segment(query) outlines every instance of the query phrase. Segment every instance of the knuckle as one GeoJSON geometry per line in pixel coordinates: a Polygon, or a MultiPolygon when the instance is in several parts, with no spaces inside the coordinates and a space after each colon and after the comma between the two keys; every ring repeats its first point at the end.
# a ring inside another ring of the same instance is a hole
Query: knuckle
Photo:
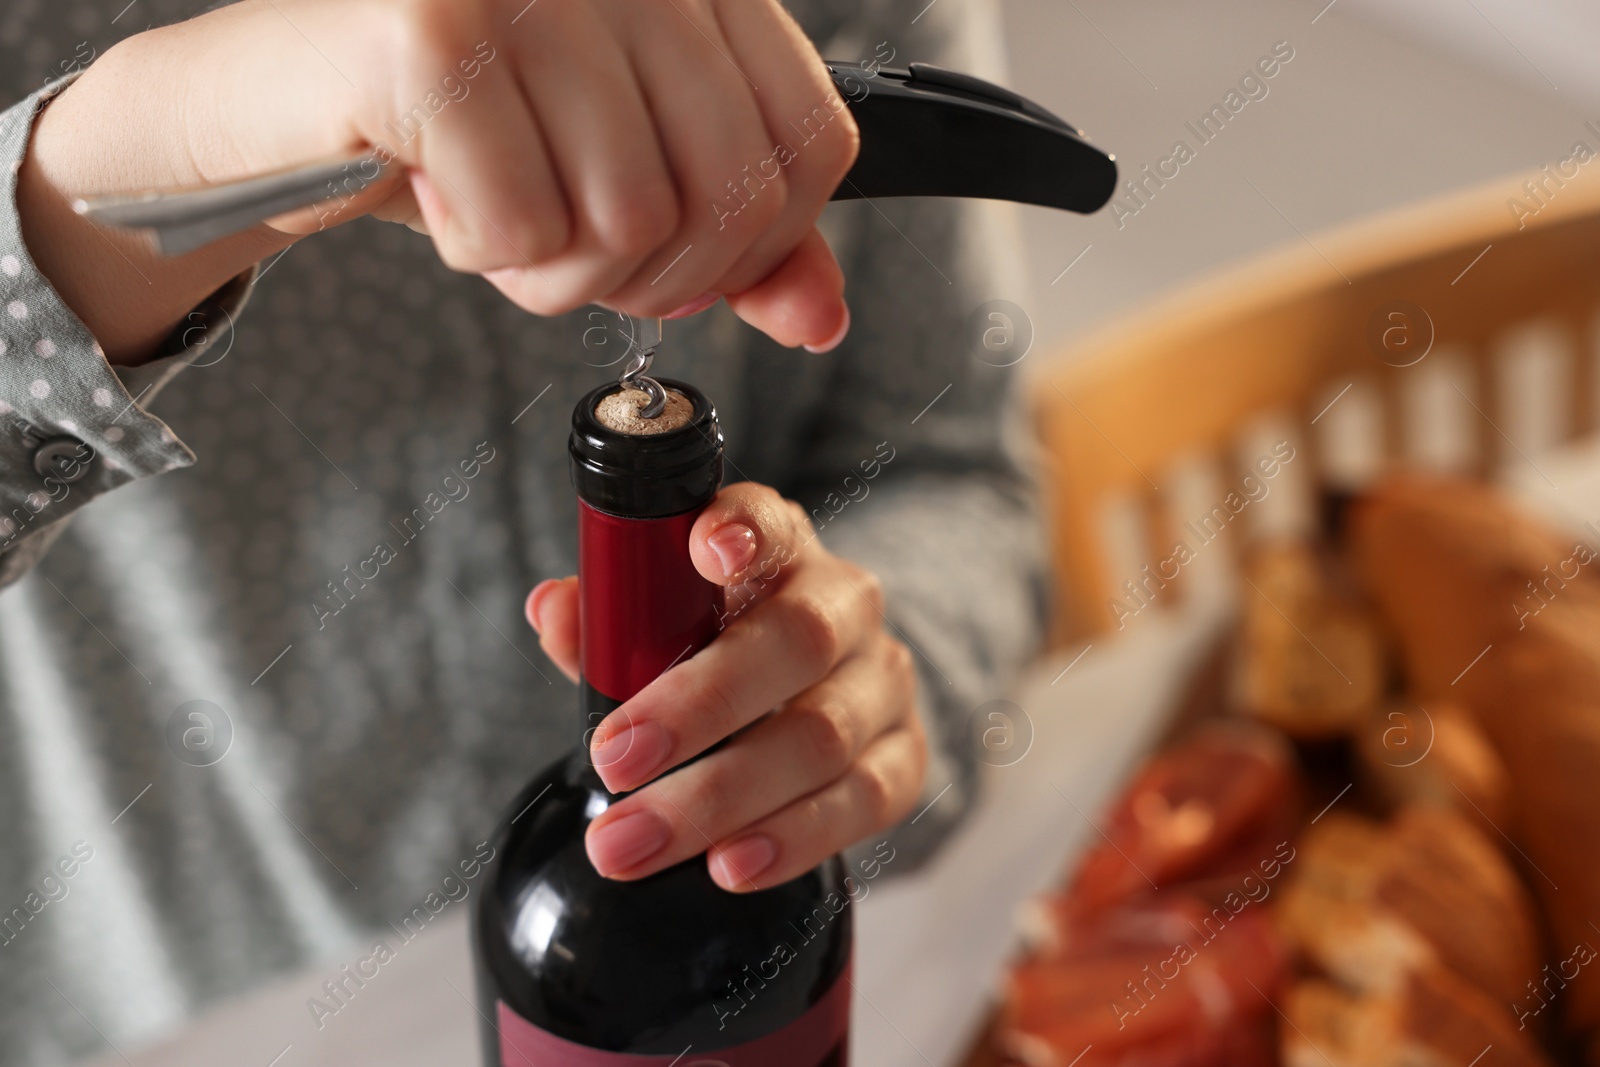
{"type": "Polygon", "coordinates": [[[802,661],[811,666],[816,674],[820,674],[837,661],[841,651],[842,638],[838,621],[825,603],[811,596],[797,596],[788,601],[787,616],[787,628],[802,661]]]}
{"type": "Polygon", "coordinates": [[[468,41],[482,24],[482,1],[478,0],[402,0],[388,7],[394,22],[392,29],[399,45],[398,54],[406,60],[419,65],[413,68],[422,76],[430,77],[440,61],[453,62],[464,48],[470,52],[468,41]]]}
{"type": "Polygon", "coordinates": [[[913,654],[908,646],[902,642],[889,638],[887,652],[889,669],[893,677],[902,684],[915,682],[915,662],[913,654]]]}
{"type": "Polygon", "coordinates": [[[685,810],[693,814],[696,821],[714,820],[738,811],[741,800],[741,791],[728,774],[712,771],[701,776],[688,791],[682,802],[685,810]]]}
{"type": "Polygon", "coordinates": [[[856,753],[855,736],[845,709],[834,701],[813,704],[804,704],[791,709],[791,713],[802,734],[804,747],[811,760],[824,771],[830,780],[847,771],[856,753]]]}
{"type": "Polygon", "coordinates": [[[781,170],[778,176],[771,184],[774,204],[771,216],[775,219],[783,217],[794,197],[794,189],[785,174],[781,170]]]}
{"type": "Polygon", "coordinates": [[[832,821],[827,806],[818,796],[812,795],[799,802],[796,810],[796,820],[808,835],[826,833],[832,821]]]}
{"type": "Polygon", "coordinates": [[[677,197],[660,181],[650,181],[638,190],[607,205],[606,210],[597,213],[592,223],[601,245],[613,254],[630,259],[642,259],[666,243],[680,227],[681,213],[677,197]]]}
{"type": "Polygon", "coordinates": [[[850,581],[868,602],[877,614],[881,614],[885,609],[886,603],[882,582],[876,573],[852,564],[850,568],[850,581]]]}
{"type": "Polygon", "coordinates": [[[815,532],[811,517],[802,505],[792,500],[783,500],[784,505],[789,517],[793,534],[797,544],[803,544],[811,539],[815,532]]]}
{"type": "Polygon", "coordinates": [[[447,268],[458,273],[477,273],[488,268],[482,258],[481,251],[468,245],[453,235],[444,236],[434,235],[434,245],[437,255],[447,268]]]}
{"type": "Polygon", "coordinates": [[[565,210],[556,210],[539,216],[527,211],[520,219],[513,221],[509,239],[523,261],[520,266],[531,268],[539,263],[548,261],[563,251],[569,244],[572,236],[571,222],[565,210]]]}
{"type": "Polygon", "coordinates": [[[719,737],[726,736],[739,726],[738,715],[738,706],[732,693],[724,682],[714,677],[708,677],[700,684],[697,704],[709,714],[713,729],[719,737]]]}
{"type": "Polygon", "coordinates": [[[718,231],[730,228],[747,235],[758,232],[781,214],[790,197],[786,166],[778,154],[782,146],[775,146],[763,126],[755,101],[750,100],[750,112],[746,117],[731,112],[727,117],[742,127],[721,152],[705,161],[699,179],[710,193],[715,212],[705,217],[708,224],[714,220],[718,231]]]}
{"type": "Polygon", "coordinates": [[[909,811],[912,799],[921,789],[925,779],[929,758],[929,749],[926,735],[919,725],[912,730],[913,746],[912,781],[913,785],[898,811],[894,813],[894,818],[898,819],[909,811]]]}
{"type": "Polygon", "coordinates": [[[552,240],[551,227],[542,220],[529,216],[508,219],[498,225],[498,232],[492,232],[495,243],[501,246],[506,254],[500,257],[505,260],[505,266],[525,273],[531,273],[529,268],[558,251],[560,246],[552,240]]]}
{"type": "Polygon", "coordinates": [[[868,816],[871,822],[877,826],[885,825],[895,818],[898,798],[893,783],[885,771],[874,766],[861,766],[855,773],[861,808],[868,816]]]}
{"type": "Polygon", "coordinates": [[[735,509],[742,521],[751,524],[769,545],[772,552],[781,560],[786,560],[790,532],[792,509],[798,506],[785,498],[773,488],[756,483],[744,483],[734,504],[735,509]]]}
{"type": "Polygon", "coordinates": [[[819,150],[819,165],[825,173],[836,182],[847,174],[859,156],[861,137],[859,128],[852,114],[847,109],[836,118],[832,136],[822,139],[822,143],[817,146],[819,150]]]}
{"type": "Polygon", "coordinates": [[[747,504],[756,509],[779,508],[785,503],[785,498],[772,487],[764,484],[753,482],[740,483],[739,489],[744,497],[747,504]]]}
{"type": "Polygon", "coordinates": [[[782,173],[765,182],[764,186],[748,204],[743,214],[747,215],[747,225],[754,235],[762,233],[782,217],[790,197],[788,183],[782,173]]]}

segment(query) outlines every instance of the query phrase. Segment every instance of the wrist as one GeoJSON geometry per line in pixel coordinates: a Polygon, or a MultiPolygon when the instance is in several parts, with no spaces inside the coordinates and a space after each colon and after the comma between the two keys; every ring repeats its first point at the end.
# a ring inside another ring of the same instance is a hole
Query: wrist
{"type": "Polygon", "coordinates": [[[118,44],[36,115],[17,181],[16,198],[23,238],[31,258],[65,303],[85,323],[112,363],[135,364],[153,355],[187,313],[211,293],[261,259],[293,243],[294,237],[260,226],[183,257],[167,258],[158,255],[142,235],[100,228],[75,213],[71,201],[84,195],[192,185],[204,180],[202,162],[189,148],[197,117],[187,105],[197,94],[189,76],[161,62],[160,52],[169,46],[143,33],[118,44]]]}

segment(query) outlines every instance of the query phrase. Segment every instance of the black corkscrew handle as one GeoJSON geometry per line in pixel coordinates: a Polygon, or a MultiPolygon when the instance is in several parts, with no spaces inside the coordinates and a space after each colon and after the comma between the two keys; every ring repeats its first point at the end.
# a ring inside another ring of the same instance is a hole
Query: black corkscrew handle
{"type": "Polygon", "coordinates": [[[857,162],[831,199],[838,200],[902,196],[928,196],[996,199],[1092,214],[1108,202],[1118,181],[1114,158],[1088,141],[1082,131],[1032,101],[980,78],[926,64],[912,63],[907,70],[829,62],[829,70],[862,133],[857,162]]]}
{"type": "MultiPolygon", "coordinates": [[[[999,199],[1089,213],[1105,205],[1114,190],[1118,173],[1112,157],[1088,142],[1082,132],[1035,103],[979,78],[916,62],[906,70],[830,62],[832,78],[861,130],[860,157],[831,199],[928,196],[999,199]]],[[[147,231],[163,254],[180,255],[292,210],[346,199],[385,176],[396,164],[391,152],[370,148],[359,154],[209,187],[90,197],[74,201],[75,210],[103,225],[147,231]]]]}

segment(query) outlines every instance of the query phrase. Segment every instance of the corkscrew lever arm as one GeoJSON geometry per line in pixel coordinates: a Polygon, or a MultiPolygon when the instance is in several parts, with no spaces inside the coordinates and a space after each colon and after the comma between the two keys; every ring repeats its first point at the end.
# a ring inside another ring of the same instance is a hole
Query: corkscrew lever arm
{"type": "MultiPolygon", "coordinates": [[[[832,197],[837,200],[901,196],[936,196],[999,199],[1090,213],[1102,207],[1113,194],[1117,173],[1113,158],[1088,142],[1082,132],[1035,103],[979,78],[915,62],[907,70],[829,63],[835,86],[861,128],[860,157],[832,197]]],[[[103,225],[149,231],[162,254],[181,255],[290,211],[352,195],[385,175],[395,165],[387,152],[369,149],[352,156],[205,188],[90,197],[74,202],[77,212],[103,225]]],[[[795,126],[797,153],[830,114],[821,107],[795,126]]]]}
{"type": "Polygon", "coordinates": [[[858,160],[832,197],[836,200],[905,196],[962,197],[1013,201],[1089,214],[1106,205],[1116,187],[1117,173],[1114,157],[1088,142],[1083,132],[1034,102],[1001,87],[969,75],[915,62],[907,70],[829,63],[836,87],[849,104],[862,135],[858,160]]]}

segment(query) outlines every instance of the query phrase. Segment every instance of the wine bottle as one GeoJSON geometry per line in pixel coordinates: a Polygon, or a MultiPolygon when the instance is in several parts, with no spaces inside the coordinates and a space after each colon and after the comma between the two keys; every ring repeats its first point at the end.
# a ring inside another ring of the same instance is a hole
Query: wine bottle
{"type": "MultiPolygon", "coordinates": [[[[608,881],[594,870],[583,847],[587,825],[619,798],[606,791],[582,742],[569,755],[533,779],[512,803],[493,839],[495,850],[474,915],[473,938],[484,1061],[490,1067],[841,1067],[846,1064],[852,931],[841,864],[836,857],[783,886],[736,895],[711,881],[703,854],[635,882],[608,881]]],[[[724,458],[715,410],[703,394],[686,384],[664,380],[671,403],[659,420],[637,418],[621,384],[606,385],[583,397],[574,413],[569,455],[579,502],[581,672],[579,707],[588,730],[660,674],[710,641],[718,629],[722,590],[699,576],[689,556],[689,537],[694,521],[720,486],[724,458]]]]}

